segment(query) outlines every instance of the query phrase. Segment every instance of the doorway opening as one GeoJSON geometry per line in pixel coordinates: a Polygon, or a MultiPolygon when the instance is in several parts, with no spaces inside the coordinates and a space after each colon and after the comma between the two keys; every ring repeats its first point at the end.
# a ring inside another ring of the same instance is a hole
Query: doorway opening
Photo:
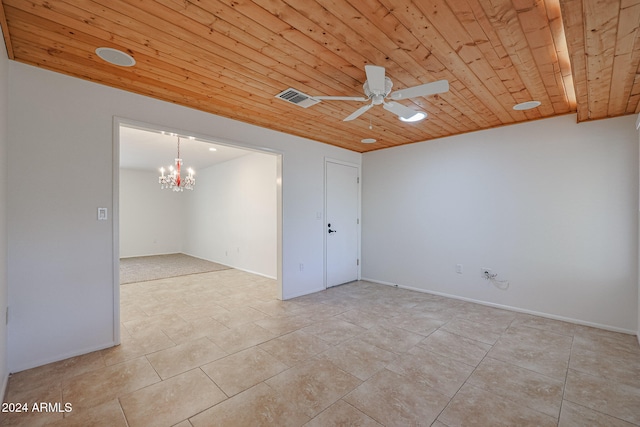
{"type": "Polygon", "coordinates": [[[282,155],[269,150],[263,150],[184,131],[116,118],[114,122],[114,186],[113,216],[114,224],[114,315],[114,339],[120,343],[121,296],[120,259],[155,257],[177,254],[190,258],[187,263],[206,263],[204,272],[232,269],[253,274],[271,284],[278,299],[282,299],[282,193],[282,155]],[[196,183],[193,190],[173,191],[161,188],[159,181],[160,167],[168,168],[177,156],[178,137],[180,137],[180,156],[183,160],[183,177],[188,167],[194,170],[196,183]]]}

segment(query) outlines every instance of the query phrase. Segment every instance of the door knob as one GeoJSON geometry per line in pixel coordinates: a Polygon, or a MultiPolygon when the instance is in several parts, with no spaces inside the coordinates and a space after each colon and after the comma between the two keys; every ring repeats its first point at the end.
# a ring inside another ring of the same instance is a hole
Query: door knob
{"type": "Polygon", "coordinates": [[[338,231],[334,230],[329,229],[328,232],[329,233],[334,233],[338,231]]]}

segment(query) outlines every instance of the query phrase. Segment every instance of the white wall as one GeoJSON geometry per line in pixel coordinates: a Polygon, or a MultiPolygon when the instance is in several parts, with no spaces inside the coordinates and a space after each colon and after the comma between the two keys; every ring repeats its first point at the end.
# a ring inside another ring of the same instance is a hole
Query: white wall
{"type": "Polygon", "coordinates": [[[634,116],[576,124],[574,115],[570,115],[368,153],[363,156],[362,276],[369,279],[468,299],[635,333],[638,315],[638,137],[634,128],[634,116]],[[491,268],[510,284],[508,291],[501,291],[479,276],[482,267],[491,268]],[[463,264],[463,274],[456,274],[454,266],[463,264]]]}
{"type": "Polygon", "coordinates": [[[3,318],[7,305],[8,296],[7,261],[7,247],[8,243],[7,230],[7,180],[8,182],[7,161],[7,110],[8,102],[7,98],[8,66],[8,60],[5,48],[0,48],[0,167],[0,398],[4,397],[6,387],[8,378],[7,357],[7,326],[3,318]]]}
{"type": "Polygon", "coordinates": [[[9,62],[9,166],[8,217],[9,303],[11,310],[9,329],[9,371],[14,372],[114,344],[113,209],[113,120],[114,116],[202,135],[251,147],[265,147],[282,153],[283,264],[282,268],[283,298],[289,298],[323,289],[323,221],[316,218],[316,212],[323,212],[323,172],[325,156],[359,164],[362,157],[357,153],[155,100],[18,63],[9,62]],[[96,221],[96,207],[109,207],[109,221],[96,221]],[[304,272],[298,269],[299,262],[305,264],[304,272]]]}
{"type": "Polygon", "coordinates": [[[184,194],[161,189],[158,183],[158,173],[154,172],[124,169],[120,169],[119,202],[120,258],[130,257],[177,253],[182,252],[182,241],[185,230],[183,216],[184,194]]]}
{"type": "Polygon", "coordinates": [[[251,153],[244,156],[198,171],[197,188],[185,195],[185,219],[186,229],[183,242],[183,252],[201,258],[273,278],[277,277],[277,217],[276,158],[271,154],[251,153]]]}

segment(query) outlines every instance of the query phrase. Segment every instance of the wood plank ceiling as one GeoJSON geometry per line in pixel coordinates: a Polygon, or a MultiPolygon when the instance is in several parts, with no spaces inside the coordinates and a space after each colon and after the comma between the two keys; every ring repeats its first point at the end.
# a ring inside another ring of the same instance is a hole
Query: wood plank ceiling
{"type": "Polygon", "coordinates": [[[1,22],[10,59],[246,122],[361,152],[432,139],[531,120],[577,112],[578,122],[640,112],[640,0],[435,0],[2,0],[1,22]],[[379,105],[352,122],[341,121],[364,103],[327,100],[305,109],[274,97],[289,86],[310,95],[362,96],[366,64],[383,65],[396,90],[447,78],[451,91],[442,94],[401,101],[404,105],[429,113],[428,119],[415,123],[405,123],[379,105]],[[109,64],[94,54],[97,47],[110,47],[125,51],[136,59],[136,66],[125,68],[109,64]],[[526,111],[512,110],[513,105],[530,100],[541,101],[540,107],[526,111]],[[365,137],[378,140],[372,144],[360,143],[365,137]]]}

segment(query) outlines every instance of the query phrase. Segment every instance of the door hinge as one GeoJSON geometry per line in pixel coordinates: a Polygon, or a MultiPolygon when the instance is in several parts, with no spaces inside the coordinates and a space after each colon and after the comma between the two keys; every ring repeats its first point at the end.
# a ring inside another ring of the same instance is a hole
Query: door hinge
{"type": "Polygon", "coordinates": [[[359,184],[360,179],[361,178],[357,177],[357,183],[359,184]]]}
{"type": "Polygon", "coordinates": [[[359,224],[359,218],[357,218],[357,224],[359,224]]]}
{"type": "Polygon", "coordinates": [[[359,267],[359,259],[357,259],[357,264],[359,267]]]}

